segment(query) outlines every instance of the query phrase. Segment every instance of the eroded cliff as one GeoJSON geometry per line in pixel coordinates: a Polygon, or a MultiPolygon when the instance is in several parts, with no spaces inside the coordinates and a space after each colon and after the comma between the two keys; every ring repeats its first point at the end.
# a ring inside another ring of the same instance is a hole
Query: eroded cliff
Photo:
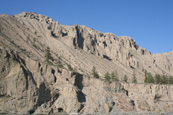
{"type": "Polygon", "coordinates": [[[103,33],[84,26],[77,25],[69,26],[61,25],[48,17],[38,14],[25,12],[14,16],[6,15],[0,15],[0,73],[0,113],[16,113],[20,114],[31,113],[37,114],[76,113],[99,113],[104,114],[127,113],[154,113],[173,112],[173,102],[172,85],[165,85],[143,84],[144,80],[144,71],[146,70],[154,75],[157,73],[167,75],[172,75],[173,70],[172,61],[173,52],[161,54],[153,54],[138,46],[132,38],[124,36],[117,36],[111,33],[103,33]],[[107,72],[112,72],[117,71],[120,82],[106,82],[102,76],[107,72]],[[45,52],[47,47],[49,47],[53,58],[53,65],[45,63],[45,52]],[[100,76],[99,80],[91,75],[91,71],[94,66],[100,76]],[[130,83],[134,72],[136,73],[138,83],[136,84],[130,83]],[[123,83],[122,79],[124,75],[128,76],[128,83],[123,83]],[[67,68],[71,65],[72,69],[67,68]]]}

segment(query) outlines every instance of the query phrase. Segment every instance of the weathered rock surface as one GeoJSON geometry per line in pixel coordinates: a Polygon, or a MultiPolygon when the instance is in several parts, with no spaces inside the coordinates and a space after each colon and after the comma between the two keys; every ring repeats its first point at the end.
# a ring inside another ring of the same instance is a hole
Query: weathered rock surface
{"type": "Polygon", "coordinates": [[[132,38],[124,36],[117,36],[111,33],[103,33],[84,26],[76,25],[71,26],[61,25],[50,18],[49,17],[34,13],[23,12],[23,13],[14,16],[6,15],[0,15],[0,98],[0,113],[16,113],[20,114],[31,113],[37,114],[76,113],[99,113],[104,114],[127,113],[150,113],[173,112],[173,89],[172,85],[163,85],[143,84],[144,78],[144,70],[146,70],[154,75],[156,73],[169,75],[173,75],[173,52],[161,54],[151,54],[144,49],[138,46],[132,38]],[[106,82],[103,79],[103,75],[107,72],[117,71],[120,81],[124,75],[127,75],[130,83],[134,71],[140,84],[125,83],[121,82],[106,82]],[[46,47],[50,47],[51,53],[54,59],[53,65],[48,65],[44,62],[45,58],[45,53],[46,47]],[[100,79],[93,78],[91,71],[94,66],[100,75],[100,79]],[[68,64],[70,64],[74,69],[72,70],[68,69],[68,64]]]}
{"type": "Polygon", "coordinates": [[[173,110],[173,86],[171,85],[163,85],[147,84],[124,84],[124,89],[128,91],[128,96],[134,101],[137,112],[138,110],[141,111],[141,110],[147,112],[157,112],[155,113],[164,112],[168,113],[171,112],[172,114],[173,110]]]}
{"type": "Polygon", "coordinates": [[[103,75],[107,72],[118,71],[118,74],[122,76],[127,75],[131,79],[132,75],[134,71],[138,77],[138,82],[143,82],[144,78],[144,69],[153,74],[153,75],[157,73],[162,74],[172,75],[173,73],[172,58],[166,58],[173,56],[173,52],[168,53],[168,56],[160,54],[156,55],[156,54],[152,55],[144,49],[138,46],[135,41],[131,38],[126,36],[117,36],[111,33],[103,33],[84,26],[76,25],[71,26],[61,25],[48,17],[39,14],[24,12],[15,16],[3,15],[0,16],[1,30],[1,44],[17,50],[23,52],[29,56],[33,58],[40,59],[44,60],[44,52],[46,47],[49,46],[55,57],[60,56],[74,67],[80,69],[86,73],[90,74],[92,67],[95,66],[99,74],[103,75]]]}

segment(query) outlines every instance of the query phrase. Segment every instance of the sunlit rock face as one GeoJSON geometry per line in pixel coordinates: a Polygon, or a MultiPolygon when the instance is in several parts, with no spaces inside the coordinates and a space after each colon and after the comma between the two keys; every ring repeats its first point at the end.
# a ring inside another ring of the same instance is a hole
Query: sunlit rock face
{"type": "Polygon", "coordinates": [[[55,114],[59,113],[63,114],[78,113],[98,113],[105,114],[128,113],[156,113],[173,112],[173,93],[172,95],[173,89],[172,85],[144,84],[145,74],[145,70],[153,75],[158,74],[163,74],[168,76],[173,75],[173,52],[171,52],[160,54],[152,54],[136,44],[136,43],[132,38],[125,36],[117,36],[111,33],[102,33],[85,26],[77,25],[69,26],[60,24],[49,17],[30,12],[25,12],[13,16],[7,15],[0,15],[0,96],[0,113],[13,114],[17,113],[18,114],[55,114]],[[111,73],[113,72],[117,73],[119,82],[106,82],[103,75],[107,72],[111,73]],[[51,64],[46,63],[45,58],[46,48],[50,47],[50,52],[53,59],[51,64]],[[94,66],[99,75],[99,79],[93,77],[92,72],[94,66]],[[132,79],[134,72],[137,79],[138,84],[131,83],[132,79]],[[128,79],[128,83],[123,83],[123,77],[126,75],[128,79]]]}

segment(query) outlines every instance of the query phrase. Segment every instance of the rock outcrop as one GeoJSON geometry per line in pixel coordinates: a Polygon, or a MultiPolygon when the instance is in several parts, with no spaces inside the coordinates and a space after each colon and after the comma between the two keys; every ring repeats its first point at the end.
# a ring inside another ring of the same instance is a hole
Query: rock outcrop
{"type": "Polygon", "coordinates": [[[148,112],[153,112],[160,113],[158,112],[172,113],[173,111],[173,102],[172,104],[173,98],[173,92],[172,94],[173,86],[171,85],[163,85],[145,84],[123,84],[125,90],[128,91],[128,95],[134,102],[136,110],[148,112]]]}
{"type": "Polygon", "coordinates": [[[111,33],[103,33],[84,26],[76,25],[71,26],[61,25],[49,17],[34,13],[23,12],[23,13],[14,16],[6,15],[0,15],[0,64],[0,113],[13,114],[15,113],[20,114],[32,113],[37,114],[55,114],[59,113],[63,114],[78,113],[97,113],[106,114],[129,113],[152,113],[173,112],[173,102],[172,85],[165,85],[143,84],[144,78],[144,71],[146,70],[154,75],[155,74],[173,75],[173,52],[161,54],[153,54],[138,46],[132,38],[125,36],[117,36],[111,33]],[[103,75],[107,72],[111,73],[113,71],[118,73],[119,82],[107,82],[103,79],[103,75]],[[45,62],[45,52],[47,47],[49,47],[53,58],[52,65],[45,62]],[[99,79],[92,77],[91,72],[93,67],[95,67],[100,77],[99,79]],[[137,78],[138,84],[130,83],[134,72],[135,72],[137,78]],[[128,76],[128,83],[123,83],[121,79],[122,79],[124,75],[128,76]]]}

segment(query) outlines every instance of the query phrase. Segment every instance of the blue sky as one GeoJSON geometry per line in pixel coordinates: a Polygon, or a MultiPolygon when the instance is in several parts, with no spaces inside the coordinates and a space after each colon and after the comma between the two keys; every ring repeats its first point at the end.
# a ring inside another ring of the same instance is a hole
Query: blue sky
{"type": "Polygon", "coordinates": [[[77,24],[84,25],[104,33],[109,32],[113,33],[118,36],[127,36],[131,37],[136,41],[138,45],[148,50],[152,53],[159,53],[168,52],[173,49],[173,7],[173,0],[1,0],[0,14],[8,14],[12,15],[20,13],[25,11],[28,12],[34,12],[48,16],[61,24],[66,25],[72,25],[77,24]]]}

